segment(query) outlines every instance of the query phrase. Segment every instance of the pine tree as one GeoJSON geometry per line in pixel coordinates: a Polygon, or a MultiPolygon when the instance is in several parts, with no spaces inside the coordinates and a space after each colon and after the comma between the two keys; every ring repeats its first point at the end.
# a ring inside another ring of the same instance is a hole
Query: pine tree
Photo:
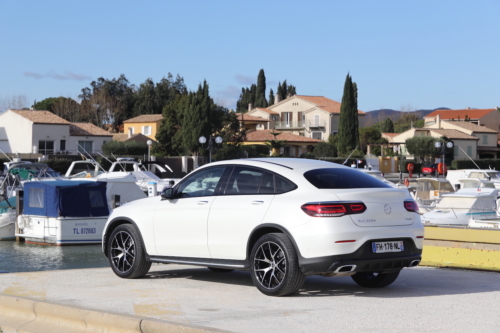
{"type": "Polygon", "coordinates": [[[339,154],[344,154],[354,149],[359,145],[359,132],[358,134],[359,126],[357,104],[357,85],[351,81],[352,79],[348,73],[345,82],[340,112],[339,130],[338,137],[337,146],[339,154]]]}
{"type": "Polygon", "coordinates": [[[269,105],[273,105],[274,103],[275,98],[274,95],[273,89],[270,89],[268,104],[269,102],[269,105]]]}
{"type": "Polygon", "coordinates": [[[263,69],[262,68],[259,72],[257,80],[257,84],[255,94],[255,102],[254,107],[267,107],[268,103],[265,97],[266,87],[266,81],[265,74],[263,69]]]}

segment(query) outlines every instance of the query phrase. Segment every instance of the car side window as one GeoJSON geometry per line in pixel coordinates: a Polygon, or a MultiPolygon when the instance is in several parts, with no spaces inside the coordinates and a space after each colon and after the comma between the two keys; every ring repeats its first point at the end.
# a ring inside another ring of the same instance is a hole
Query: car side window
{"type": "Polygon", "coordinates": [[[275,194],[280,194],[288,192],[293,190],[297,188],[297,186],[293,183],[287,179],[281,176],[277,175],[275,175],[275,185],[276,189],[275,194]]]}
{"type": "Polygon", "coordinates": [[[259,186],[266,172],[258,169],[243,167],[235,167],[229,179],[224,195],[241,195],[258,194],[259,186]]]}
{"type": "Polygon", "coordinates": [[[203,170],[192,175],[182,182],[177,190],[179,197],[183,198],[196,197],[211,196],[215,194],[215,190],[220,179],[224,173],[225,167],[214,167],[203,170]]]}
{"type": "Polygon", "coordinates": [[[275,190],[274,189],[274,175],[266,172],[263,177],[261,182],[260,185],[258,193],[261,194],[274,194],[275,190]]]}

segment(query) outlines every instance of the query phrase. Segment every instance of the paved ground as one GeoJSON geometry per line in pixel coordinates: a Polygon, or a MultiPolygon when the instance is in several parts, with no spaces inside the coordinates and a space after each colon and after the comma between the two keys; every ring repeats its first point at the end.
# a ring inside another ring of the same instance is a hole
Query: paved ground
{"type": "Polygon", "coordinates": [[[155,265],[146,278],[135,280],[123,280],[115,276],[109,268],[0,274],[0,293],[27,297],[97,310],[101,310],[181,322],[240,332],[318,332],[322,331],[377,332],[500,332],[499,302],[500,294],[500,273],[430,268],[421,267],[403,270],[398,280],[391,286],[381,289],[365,289],[358,286],[349,277],[327,278],[316,276],[308,277],[300,294],[289,297],[277,298],[264,296],[253,286],[248,272],[214,273],[205,268],[177,265],[155,265]]]}

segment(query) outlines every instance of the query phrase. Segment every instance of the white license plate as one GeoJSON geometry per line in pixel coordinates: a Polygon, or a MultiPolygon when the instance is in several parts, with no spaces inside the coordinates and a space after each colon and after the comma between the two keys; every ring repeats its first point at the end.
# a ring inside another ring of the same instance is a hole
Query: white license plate
{"type": "Polygon", "coordinates": [[[373,242],[372,245],[372,252],[377,253],[396,252],[400,252],[404,251],[404,245],[403,241],[392,241],[388,242],[373,242]]]}

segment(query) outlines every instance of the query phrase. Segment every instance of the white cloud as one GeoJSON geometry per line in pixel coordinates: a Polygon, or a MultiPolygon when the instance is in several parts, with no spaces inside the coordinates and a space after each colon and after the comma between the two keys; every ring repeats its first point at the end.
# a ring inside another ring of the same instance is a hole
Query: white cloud
{"type": "Polygon", "coordinates": [[[63,74],[54,73],[56,72],[52,71],[46,74],[42,74],[33,72],[24,72],[24,76],[33,78],[38,79],[47,78],[51,78],[57,80],[72,80],[77,81],[90,80],[91,78],[92,77],[86,75],[74,73],[70,71],[66,71],[65,70],[63,74]]]}

